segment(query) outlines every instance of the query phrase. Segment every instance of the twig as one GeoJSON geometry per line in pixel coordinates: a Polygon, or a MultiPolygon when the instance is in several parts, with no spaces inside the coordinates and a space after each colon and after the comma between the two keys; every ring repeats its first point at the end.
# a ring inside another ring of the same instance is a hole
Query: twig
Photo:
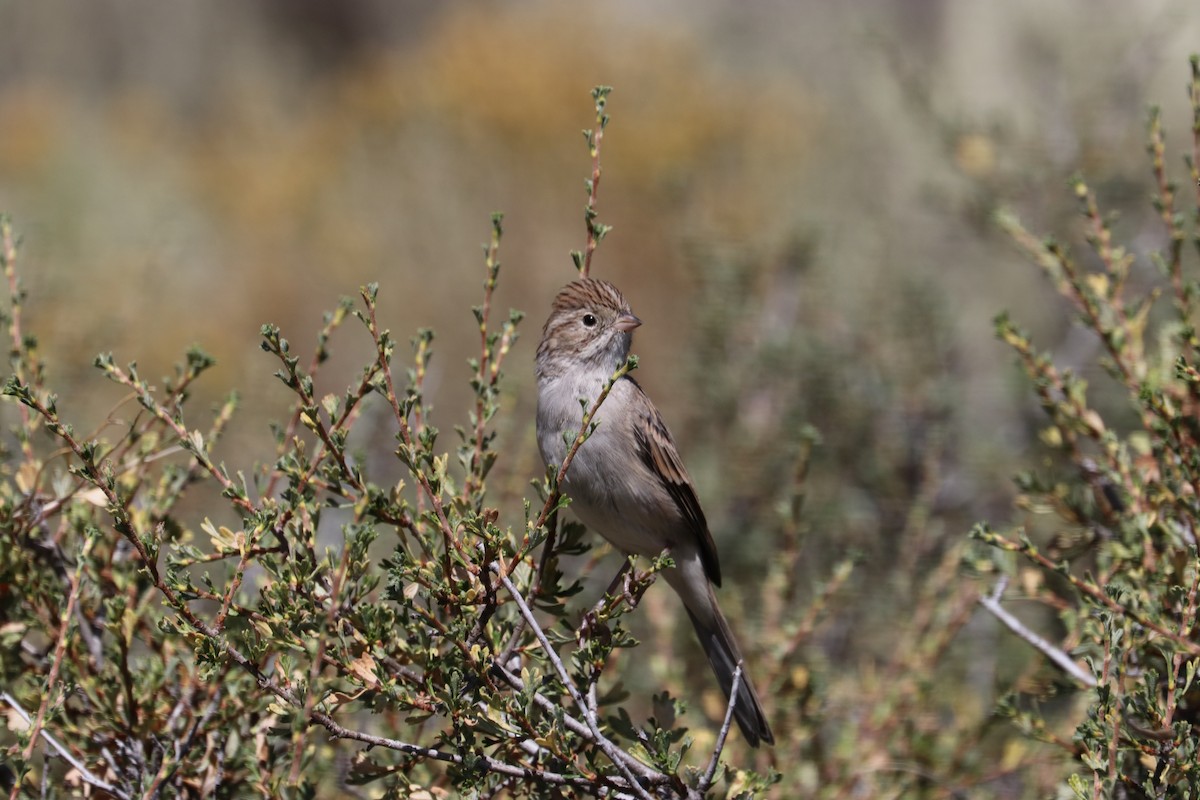
{"type": "MultiPolygon", "coordinates": [[[[326,345],[336,328],[344,322],[346,315],[346,306],[339,306],[338,310],[330,313],[324,326],[317,336],[317,345],[308,368],[308,375],[313,377],[327,357],[326,345]]],[[[293,438],[298,428],[303,410],[303,402],[298,402],[290,418],[281,440],[281,444],[277,455],[282,456],[288,444],[293,438]]],[[[279,471],[273,471],[263,492],[263,497],[269,497],[273,495],[278,481],[283,473],[279,471]]]]}
{"type": "Polygon", "coordinates": [[[708,766],[699,783],[698,788],[701,794],[706,794],[711,785],[734,717],[735,707],[743,675],[743,661],[739,660],[735,666],[730,692],[725,715],[722,726],[718,734],[712,755],[708,766]]]}
{"type": "MultiPolygon", "coordinates": [[[[130,796],[116,787],[106,782],[92,773],[83,762],[78,759],[52,736],[42,728],[40,735],[57,753],[61,757],[76,770],[83,781],[97,789],[108,793],[123,800],[129,800],[130,796]]],[[[7,703],[26,723],[32,725],[31,717],[13,696],[6,692],[0,692],[0,699],[7,703]]]]}
{"type": "MultiPolygon", "coordinates": [[[[1121,741],[1121,731],[1124,718],[1123,710],[1125,706],[1124,697],[1127,686],[1124,677],[1129,674],[1129,670],[1131,655],[1131,649],[1124,649],[1120,657],[1121,661],[1119,669],[1114,671],[1111,699],[1113,712],[1112,716],[1112,730],[1108,745],[1110,785],[1116,786],[1119,773],[1118,757],[1121,741]]],[[[1126,621],[1124,634],[1127,641],[1130,631],[1130,627],[1126,621]]]]}
{"type": "Polygon", "coordinates": [[[464,568],[473,573],[479,571],[457,536],[446,514],[440,491],[435,491],[426,470],[419,466],[412,427],[409,422],[408,413],[402,406],[396,392],[391,363],[391,342],[389,333],[380,329],[376,315],[376,297],[378,286],[373,285],[363,288],[361,294],[368,312],[363,319],[375,344],[380,371],[384,381],[385,395],[399,428],[399,437],[411,463],[411,470],[420,488],[419,497],[423,496],[428,500],[434,512],[445,548],[443,555],[443,573],[448,581],[453,574],[451,553],[452,549],[458,553],[464,568]]]}
{"type": "MultiPolygon", "coordinates": [[[[553,554],[556,526],[551,524],[552,517],[556,518],[558,503],[562,495],[560,487],[579,449],[591,434],[592,422],[614,385],[637,366],[637,356],[630,356],[611,376],[596,399],[583,415],[580,428],[556,473],[549,493],[539,516],[529,527],[529,532],[536,532],[544,526],[550,525],[549,533],[543,544],[543,551],[535,573],[530,582],[530,590],[527,602],[532,603],[540,592],[543,574],[553,554]]],[[[516,643],[524,629],[523,623],[516,627],[502,651],[506,657],[515,649],[516,643]]],[[[528,553],[524,553],[512,559],[502,571],[506,578],[512,574],[528,553]]],[[[481,627],[471,633],[473,642],[482,631],[481,627]]],[[[492,590],[493,595],[497,586],[493,585],[492,590]]]]}
{"type": "Polygon", "coordinates": [[[1200,644],[1177,632],[1167,629],[1164,625],[1154,622],[1143,613],[1120,604],[1098,587],[1071,574],[1060,569],[1057,564],[1031,547],[1027,547],[990,530],[985,529],[974,534],[982,540],[1009,552],[1020,553],[1044,568],[1061,576],[1075,588],[1099,604],[1124,617],[1128,617],[1142,626],[1160,635],[1192,655],[1200,655],[1200,644]]]}
{"type": "MultiPolygon", "coordinates": [[[[177,739],[174,744],[174,759],[164,758],[158,774],[142,795],[142,800],[151,800],[159,796],[160,787],[173,776],[182,764],[184,758],[194,745],[197,734],[206,727],[218,709],[221,696],[221,683],[212,684],[209,702],[203,714],[192,721],[190,729],[182,739],[177,739]]],[[[169,719],[165,730],[172,728],[169,719]]],[[[177,710],[182,707],[182,703],[176,706],[177,710]]]]}
{"type": "MultiPolygon", "coordinates": [[[[564,712],[563,717],[564,724],[567,729],[588,741],[592,741],[593,737],[591,729],[583,722],[564,712]]],[[[523,680],[500,662],[495,662],[493,666],[508,685],[519,692],[526,692],[526,686],[523,680]]],[[[552,701],[540,692],[535,690],[531,693],[534,701],[543,710],[556,713],[562,709],[561,705],[552,701]]]]}
{"type": "MultiPolygon", "coordinates": [[[[546,523],[548,530],[547,537],[543,543],[541,556],[529,586],[527,602],[532,604],[540,594],[543,577],[557,545],[557,512],[552,512],[546,523]]],[[[517,622],[508,640],[497,659],[502,664],[506,663],[516,649],[524,632],[526,624],[523,618],[517,622]]],[[[470,639],[472,643],[482,634],[486,620],[481,617],[478,629],[473,631],[470,639]]],[[[519,559],[514,559],[514,563],[518,563],[519,559]]],[[[493,589],[491,596],[496,596],[493,589]]]]}
{"type": "Polygon", "coordinates": [[[220,485],[224,493],[233,504],[248,515],[252,515],[256,510],[250,500],[242,495],[223,469],[213,462],[209,452],[211,442],[206,444],[203,435],[198,431],[192,433],[187,430],[182,421],[174,416],[164,407],[155,400],[151,387],[139,377],[133,367],[128,373],[115,365],[110,356],[99,356],[95,363],[112,380],[136,392],[139,402],[177,437],[182,445],[195,459],[220,485]]]}
{"type": "Polygon", "coordinates": [[[560,659],[520,593],[500,567],[493,563],[492,568],[506,589],[512,596],[526,622],[537,638],[575,704],[580,710],[594,738],[595,742],[626,779],[637,795],[644,800],[652,800],[651,797],[634,777],[626,760],[620,757],[618,749],[601,733],[595,716],[588,707],[587,703],[577,690],[560,659]]]}
{"type": "Polygon", "coordinates": [[[1192,131],[1193,135],[1192,148],[1192,157],[1190,167],[1190,179],[1196,188],[1195,193],[1196,205],[1200,209],[1200,57],[1194,54],[1190,57],[1191,77],[1189,92],[1193,116],[1192,131]]]}
{"type": "MultiPolygon", "coordinates": [[[[596,736],[592,728],[587,724],[565,712],[561,704],[553,701],[535,689],[530,694],[535,704],[545,711],[561,715],[564,726],[570,731],[588,742],[596,742],[596,736]]],[[[661,786],[674,783],[672,777],[662,773],[654,771],[623,750],[617,749],[616,753],[631,769],[639,774],[642,786],[661,786]]],[[[493,663],[493,668],[507,684],[517,691],[523,693],[527,691],[526,683],[516,674],[500,663],[493,663]]],[[[686,796],[691,800],[696,794],[689,792],[686,796]]]]}
{"type": "MultiPolygon", "coordinates": [[[[1171,728],[1176,708],[1176,690],[1184,660],[1183,653],[1178,651],[1173,655],[1172,668],[1168,673],[1168,690],[1166,696],[1166,711],[1163,718],[1164,727],[1171,728]]],[[[1193,579],[1188,593],[1186,610],[1180,621],[1180,632],[1185,635],[1192,626],[1196,618],[1198,589],[1200,589],[1200,567],[1194,570],[1193,579]]]]}
{"type": "Polygon", "coordinates": [[[513,342],[515,330],[512,320],[504,324],[498,338],[489,332],[492,303],[500,266],[498,255],[502,232],[503,213],[493,214],[492,223],[493,227],[490,243],[485,249],[485,267],[487,271],[482,305],[475,310],[479,329],[481,350],[476,372],[474,389],[476,393],[473,453],[468,465],[468,473],[460,495],[465,504],[474,493],[482,491],[484,484],[484,457],[487,450],[486,428],[489,417],[488,406],[500,376],[500,367],[513,342]]]}
{"type": "Polygon", "coordinates": [[[597,127],[593,130],[584,130],[592,160],[592,168],[590,178],[585,182],[588,193],[588,201],[585,207],[585,222],[587,230],[587,239],[584,253],[573,251],[571,255],[582,278],[588,278],[593,254],[599,243],[612,227],[597,222],[596,202],[601,175],[600,156],[600,147],[609,118],[605,112],[607,96],[611,91],[611,86],[597,86],[591,91],[595,102],[597,127]]]}
{"type": "Polygon", "coordinates": [[[1151,114],[1148,148],[1152,157],[1153,172],[1157,183],[1158,193],[1154,202],[1170,238],[1169,258],[1167,262],[1168,272],[1178,308],[1182,311],[1186,308],[1186,298],[1182,267],[1182,247],[1184,239],[1184,232],[1181,221],[1182,217],[1177,218],[1175,211],[1175,188],[1167,176],[1165,162],[1165,141],[1162,126],[1161,109],[1153,108],[1151,114]]]}
{"type": "Polygon", "coordinates": [[[836,593],[842,589],[846,582],[854,573],[857,557],[853,555],[836,564],[828,581],[819,587],[815,598],[808,602],[808,609],[783,649],[779,663],[789,663],[801,646],[806,641],[826,612],[830,601],[836,593]]]}
{"type": "MultiPolygon", "coordinates": [[[[13,367],[16,377],[24,382],[24,359],[20,355],[26,352],[25,342],[21,332],[22,294],[19,285],[16,270],[16,244],[10,220],[7,215],[0,215],[0,258],[7,281],[10,301],[9,330],[12,339],[13,367]]],[[[26,462],[30,463],[34,462],[31,436],[21,437],[21,450],[26,462]]],[[[21,405],[19,409],[22,430],[30,431],[31,418],[28,409],[21,405]]]]}
{"type": "MultiPolygon", "coordinates": [[[[337,570],[334,575],[329,597],[325,626],[325,630],[335,630],[337,613],[350,562],[351,552],[351,542],[347,539],[343,543],[341,556],[337,570]]],[[[311,715],[318,692],[316,688],[319,680],[327,645],[328,637],[319,636],[315,655],[310,665],[308,681],[304,688],[304,697],[303,712],[306,719],[311,715]]],[[[293,736],[293,745],[292,765],[288,778],[288,785],[297,786],[299,781],[305,738],[305,730],[298,727],[293,736]]]]}
{"type": "Polygon", "coordinates": [[[592,614],[598,614],[603,611],[610,598],[622,599],[630,595],[628,586],[630,581],[627,576],[632,568],[635,559],[631,556],[627,556],[607,587],[604,593],[593,607],[592,614]],[[619,594],[614,594],[618,588],[622,590],[619,594]]]}
{"type": "Polygon", "coordinates": [[[1001,576],[991,594],[981,596],[978,602],[1015,634],[1026,641],[1049,658],[1062,669],[1081,683],[1091,688],[1097,687],[1097,680],[1082,668],[1065,653],[1028,628],[1000,605],[1000,600],[1008,584],[1008,576],[1001,576]]]}
{"type": "MultiPolygon", "coordinates": [[[[83,569],[95,541],[95,537],[89,536],[82,549],[74,572],[68,574],[70,589],[66,605],[60,617],[60,628],[52,662],[46,683],[46,689],[33,724],[30,739],[23,756],[26,760],[31,759],[38,735],[42,731],[47,710],[56,691],[60,669],[66,652],[70,628],[81,586],[83,569]]],[[[14,783],[12,798],[16,798],[20,783],[14,783]]]]}
{"type": "MultiPolygon", "coordinates": [[[[417,756],[454,764],[463,764],[464,757],[457,753],[450,753],[398,740],[347,729],[336,722],[326,714],[313,711],[312,719],[322,725],[336,738],[348,739],[417,756]]],[[[471,752],[472,763],[496,773],[549,784],[568,786],[594,791],[596,787],[594,781],[585,777],[576,777],[542,770],[532,767],[511,765],[476,752],[471,752]]]]}

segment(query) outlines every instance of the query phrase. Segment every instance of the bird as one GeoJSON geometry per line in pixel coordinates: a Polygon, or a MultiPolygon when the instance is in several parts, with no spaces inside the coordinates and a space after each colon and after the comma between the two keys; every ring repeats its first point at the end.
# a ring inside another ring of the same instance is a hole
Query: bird
{"type": "MultiPolygon", "coordinates": [[[[559,486],[577,517],[623,553],[654,557],[667,550],[675,565],[660,573],[681,600],[727,700],[731,693],[736,666],[744,658],[713,590],[722,583],[718,553],[692,481],[661,413],[636,381],[627,375],[615,381],[592,421],[597,425],[575,454],[559,486]]],[[[576,279],[558,291],[543,329],[535,360],[538,395],[536,425],[539,450],[548,468],[559,468],[582,420],[581,399],[589,408],[630,354],[633,331],[642,324],[621,292],[610,282],[589,277],[576,279]]],[[[756,691],[744,666],[733,714],[744,737],[752,747],[775,741],[756,691]]]]}

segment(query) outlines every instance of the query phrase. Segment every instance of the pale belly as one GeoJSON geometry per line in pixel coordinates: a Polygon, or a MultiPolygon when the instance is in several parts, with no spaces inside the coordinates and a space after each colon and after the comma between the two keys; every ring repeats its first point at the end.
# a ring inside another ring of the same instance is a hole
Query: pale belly
{"type": "MultiPolygon", "coordinates": [[[[638,456],[627,416],[617,413],[638,389],[630,382],[619,380],[597,414],[598,427],[578,450],[569,467],[561,488],[571,500],[570,508],[585,525],[603,536],[621,551],[651,557],[677,544],[680,539],[681,518],[673,501],[654,475],[638,456]]],[[[538,441],[542,455],[547,464],[560,465],[569,447],[563,433],[578,430],[582,417],[579,403],[570,396],[576,391],[598,396],[601,386],[577,386],[566,392],[541,393],[539,409],[538,441]],[[570,399],[566,402],[547,403],[547,396],[570,399]]]]}

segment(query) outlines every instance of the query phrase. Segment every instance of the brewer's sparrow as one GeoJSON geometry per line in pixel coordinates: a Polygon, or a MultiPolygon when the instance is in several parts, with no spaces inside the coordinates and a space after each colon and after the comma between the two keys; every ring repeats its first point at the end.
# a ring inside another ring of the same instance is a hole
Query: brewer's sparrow
{"type": "MultiPolygon", "coordinates": [[[[597,428],[578,450],[561,484],[578,518],[623,552],[652,557],[667,549],[676,565],[662,575],[682,600],[726,697],[730,695],[735,667],[742,656],[714,595],[712,584],[721,585],[717,552],[690,478],[660,413],[635,381],[626,376],[616,382],[596,415],[597,428]]],[[[580,429],[582,399],[591,405],[630,351],[633,330],[642,323],[613,284],[597,279],[579,279],[565,286],[556,297],[535,357],[538,386],[537,434],[540,451],[547,465],[560,466],[569,447],[564,436],[580,429]]],[[[752,746],[775,742],[755,691],[744,670],[734,714],[744,736],[752,746]]]]}

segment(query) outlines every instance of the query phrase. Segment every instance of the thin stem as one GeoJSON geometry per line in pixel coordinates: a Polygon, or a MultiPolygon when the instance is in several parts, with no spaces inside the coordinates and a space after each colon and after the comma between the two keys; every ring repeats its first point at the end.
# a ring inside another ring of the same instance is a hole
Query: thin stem
{"type": "MultiPolygon", "coordinates": [[[[22,757],[27,761],[32,758],[33,752],[39,737],[43,730],[47,711],[56,693],[60,670],[65,656],[72,622],[82,582],[82,572],[95,540],[93,536],[89,535],[82,549],[74,571],[68,573],[69,589],[67,603],[59,618],[59,631],[44,693],[30,731],[29,740],[22,757]]],[[[16,800],[21,790],[21,781],[14,781],[9,800],[16,800]]]]}
{"type": "MultiPolygon", "coordinates": [[[[1200,218],[1200,57],[1192,55],[1190,59],[1191,73],[1191,81],[1189,87],[1190,100],[1193,113],[1192,132],[1192,155],[1190,167],[1190,179],[1195,191],[1196,216],[1200,218]]],[[[1193,233],[1196,244],[1200,247],[1200,231],[1193,233]]]]}
{"type": "MultiPolygon", "coordinates": [[[[1198,590],[1200,590],[1200,563],[1193,557],[1193,578],[1188,593],[1186,610],[1180,621],[1180,635],[1187,636],[1196,622],[1198,590]]],[[[1169,682],[1166,697],[1166,710],[1163,720],[1163,727],[1170,729],[1177,706],[1176,701],[1176,690],[1184,660],[1183,653],[1177,651],[1173,657],[1172,668],[1168,676],[1169,682]]]]}
{"type": "Polygon", "coordinates": [[[596,129],[584,131],[592,161],[590,177],[585,183],[588,193],[588,200],[585,209],[585,223],[587,231],[587,238],[584,253],[572,253],[581,278],[589,278],[592,258],[599,243],[610,230],[610,226],[598,223],[596,205],[601,175],[600,154],[604,131],[609,121],[609,117],[605,112],[608,94],[612,91],[610,86],[596,86],[592,92],[596,113],[596,129]]]}
{"type": "MultiPolygon", "coordinates": [[[[395,739],[370,734],[345,728],[326,714],[314,711],[311,716],[313,720],[327,729],[332,736],[362,742],[375,747],[382,747],[416,756],[454,764],[462,764],[465,760],[459,753],[449,753],[395,739]]],[[[492,758],[479,752],[471,752],[472,763],[489,771],[529,781],[573,787],[592,792],[596,789],[595,783],[591,778],[570,776],[527,766],[512,765],[492,758]]],[[[630,783],[631,787],[636,790],[638,797],[650,797],[635,783],[630,783]]]]}
{"type": "MultiPolygon", "coordinates": [[[[318,693],[316,687],[320,677],[329,637],[335,629],[335,621],[340,600],[341,590],[344,585],[349,565],[351,546],[349,541],[344,541],[340,561],[332,583],[326,614],[325,635],[317,636],[317,649],[310,666],[308,680],[304,688],[303,714],[306,719],[312,715],[315,698],[318,693]]],[[[304,739],[304,729],[297,729],[294,735],[294,741],[291,770],[288,779],[289,785],[297,786],[303,761],[304,739]]]]}
{"type": "Polygon", "coordinates": [[[596,717],[572,681],[563,664],[520,593],[498,565],[493,565],[493,570],[516,603],[527,624],[531,628],[566,689],[577,707],[581,712],[594,738],[594,741],[629,782],[637,795],[644,800],[652,800],[650,795],[640,785],[632,774],[626,761],[618,755],[618,749],[600,731],[596,717]]]}
{"type": "Polygon", "coordinates": [[[68,574],[69,590],[66,607],[62,611],[59,622],[59,632],[49,673],[46,683],[46,690],[39,707],[28,744],[23,756],[26,760],[30,758],[39,733],[44,725],[45,717],[55,691],[61,666],[65,656],[72,621],[82,582],[82,572],[95,540],[94,536],[89,536],[84,544],[74,571],[68,574]]]}
{"type": "MultiPolygon", "coordinates": [[[[308,375],[315,376],[320,366],[328,357],[326,346],[328,340],[345,319],[346,306],[342,305],[334,312],[330,314],[325,325],[319,333],[317,338],[318,342],[309,365],[308,375]]],[[[276,456],[281,456],[294,437],[302,416],[303,404],[297,403],[282,437],[279,451],[276,456]]],[[[278,471],[273,471],[263,492],[264,496],[272,496],[282,473],[278,471]]]]}
{"type": "Polygon", "coordinates": [[[1170,236],[1170,255],[1167,265],[1169,277],[1178,307],[1182,311],[1185,307],[1185,295],[1182,268],[1182,246],[1184,233],[1175,212],[1175,190],[1166,173],[1165,142],[1162,126],[1162,118],[1160,109],[1154,108],[1151,114],[1148,149],[1151,155],[1153,172],[1158,189],[1155,205],[1170,236]]]}
{"type": "MultiPolygon", "coordinates": [[[[75,769],[83,782],[99,790],[110,794],[122,800],[127,800],[130,796],[125,792],[94,775],[82,761],[77,758],[64,746],[45,730],[40,730],[40,735],[56,753],[75,769]]],[[[26,724],[32,725],[33,721],[30,715],[9,692],[0,692],[0,699],[7,703],[26,724]]]]}
{"type": "MultiPolygon", "coordinates": [[[[7,215],[0,215],[0,258],[8,285],[10,305],[9,327],[11,338],[11,352],[12,366],[15,376],[24,383],[28,380],[24,372],[25,360],[23,355],[26,351],[24,339],[21,332],[22,314],[22,298],[16,271],[16,244],[10,220],[7,215]]],[[[20,437],[22,454],[26,463],[32,463],[34,459],[31,437],[27,435],[20,437]]],[[[27,408],[21,406],[19,410],[21,417],[21,430],[30,433],[30,414],[27,408]]]]}
{"type": "Polygon", "coordinates": [[[504,325],[499,339],[493,343],[490,339],[489,327],[492,302],[500,268],[498,254],[502,231],[502,214],[495,214],[493,218],[493,230],[491,240],[486,250],[485,265],[488,274],[484,286],[484,300],[477,312],[480,337],[480,355],[477,366],[474,387],[476,395],[475,412],[474,447],[461,497],[465,503],[473,494],[482,490],[484,483],[484,458],[486,450],[486,428],[503,360],[511,347],[514,337],[514,326],[512,321],[504,325]]]}
{"type": "Polygon", "coordinates": [[[699,783],[698,789],[703,794],[707,793],[711,785],[733,720],[736,703],[743,678],[743,661],[739,660],[736,665],[731,685],[729,698],[722,726],[718,734],[712,755],[707,768],[699,783]]]}
{"type": "MultiPolygon", "coordinates": [[[[390,364],[390,347],[377,323],[373,293],[365,290],[362,295],[366,303],[368,327],[376,345],[378,358],[385,384],[387,400],[399,427],[399,434],[404,447],[415,454],[413,431],[406,413],[401,407],[395,388],[395,383],[390,364]]],[[[425,470],[418,467],[414,457],[412,472],[420,487],[422,496],[426,497],[433,509],[445,546],[443,569],[448,580],[451,576],[450,551],[456,550],[469,571],[478,572],[478,567],[472,563],[449,521],[443,506],[441,494],[435,491],[425,470]]]]}
{"type": "Polygon", "coordinates": [[[248,514],[254,513],[255,508],[248,498],[242,496],[232,480],[212,462],[208,452],[209,447],[198,430],[194,435],[188,431],[185,426],[156,401],[149,387],[109,361],[100,362],[101,368],[115,381],[137,392],[139,401],[163,424],[168,427],[202,466],[220,485],[223,491],[238,508],[248,514]]]}
{"type": "Polygon", "coordinates": [[[1131,608],[1122,605],[1111,598],[1100,588],[1060,569],[1058,565],[1032,547],[1024,546],[992,531],[985,531],[977,535],[982,539],[1010,552],[1021,553],[1044,568],[1060,575],[1079,591],[1106,608],[1136,622],[1140,625],[1163,636],[1182,650],[1194,656],[1200,656],[1200,644],[1177,632],[1168,629],[1164,626],[1150,619],[1146,615],[1131,608]]]}
{"type": "Polygon", "coordinates": [[[1062,669],[1084,685],[1093,688],[1098,684],[1094,677],[1075,662],[1064,652],[1028,628],[999,604],[1008,583],[1008,576],[1003,576],[996,584],[991,594],[979,597],[978,602],[1011,631],[1041,652],[1062,669]]]}

